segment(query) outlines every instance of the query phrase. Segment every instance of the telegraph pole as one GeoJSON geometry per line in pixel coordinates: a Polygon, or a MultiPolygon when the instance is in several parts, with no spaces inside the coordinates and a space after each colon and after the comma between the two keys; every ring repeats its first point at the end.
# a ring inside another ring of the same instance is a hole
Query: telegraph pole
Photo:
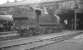
{"type": "Polygon", "coordinates": [[[77,1],[75,1],[74,13],[74,21],[75,19],[74,26],[74,30],[77,30],[77,12],[76,12],[79,7],[77,1]]]}
{"type": "Polygon", "coordinates": [[[74,26],[74,30],[78,29],[77,28],[77,17],[76,8],[74,11],[74,19],[75,21],[74,26]]]}

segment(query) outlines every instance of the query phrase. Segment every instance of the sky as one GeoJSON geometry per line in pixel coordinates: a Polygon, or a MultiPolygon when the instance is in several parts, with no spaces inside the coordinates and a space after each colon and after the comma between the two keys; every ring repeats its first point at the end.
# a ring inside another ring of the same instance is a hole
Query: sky
{"type": "Polygon", "coordinates": [[[22,3],[20,1],[24,2],[23,1],[25,2],[23,3],[37,3],[44,2],[55,1],[60,1],[58,0],[0,0],[0,5],[2,4],[11,3],[15,2],[13,3],[17,2],[22,3]]]}
{"type": "Polygon", "coordinates": [[[4,4],[8,2],[12,2],[19,1],[24,1],[22,0],[0,0],[0,4],[4,4]]]}
{"type": "Polygon", "coordinates": [[[26,1],[31,3],[38,2],[49,1],[54,1],[52,0],[0,0],[0,4],[4,4],[8,2],[14,2],[18,1],[16,2],[22,1],[26,1]]]}

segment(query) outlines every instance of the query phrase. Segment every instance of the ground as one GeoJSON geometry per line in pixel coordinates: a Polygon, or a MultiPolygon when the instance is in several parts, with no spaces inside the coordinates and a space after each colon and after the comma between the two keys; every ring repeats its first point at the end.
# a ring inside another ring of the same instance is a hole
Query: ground
{"type": "Polygon", "coordinates": [[[83,34],[81,35],[79,35],[73,38],[74,39],[66,40],[64,41],[59,43],[55,43],[50,45],[38,48],[35,48],[35,50],[83,50],[83,34]]]}
{"type": "Polygon", "coordinates": [[[83,47],[83,43],[82,42],[83,42],[83,35],[82,32],[79,31],[66,31],[66,32],[62,32],[63,33],[63,35],[60,35],[60,34],[59,35],[54,33],[54,34],[42,35],[42,36],[31,37],[31,38],[23,38],[23,39],[18,39],[18,40],[9,40],[9,41],[2,41],[2,42],[0,42],[1,44],[0,45],[2,45],[2,46],[0,46],[0,47],[3,47],[3,46],[14,45],[16,46],[6,47],[6,48],[2,48],[3,50],[76,50],[77,49],[77,50],[80,50],[83,49],[82,47],[83,47]],[[30,41],[32,41],[31,43],[30,41]],[[23,44],[23,43],[25,43],[23,44]],[[80,32],[80,33],[79,33],[80,32]],[[52,38],[53,37],[53,38],[52,38]],[[5,43],[5,44],[4,44],[5,43]],[[22,43],[22,44],[21,43],[22,43]],[[16,45],[15,44],[16,44],[16,45]],[[18,44],[18,45],[17,45],[18,44]],[[19,45],[20,44],[20,45],[19,45]]]}

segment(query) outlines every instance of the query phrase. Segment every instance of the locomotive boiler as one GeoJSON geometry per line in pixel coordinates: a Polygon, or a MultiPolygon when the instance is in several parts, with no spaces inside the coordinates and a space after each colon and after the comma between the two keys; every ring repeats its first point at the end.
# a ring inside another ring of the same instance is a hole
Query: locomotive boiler
{"type": "Polygon", "coordinates": [[[12,15],[0,15],[0,32],[1,32],[11,31],[13,24],[13,20],[14,22],[12,15]]]}

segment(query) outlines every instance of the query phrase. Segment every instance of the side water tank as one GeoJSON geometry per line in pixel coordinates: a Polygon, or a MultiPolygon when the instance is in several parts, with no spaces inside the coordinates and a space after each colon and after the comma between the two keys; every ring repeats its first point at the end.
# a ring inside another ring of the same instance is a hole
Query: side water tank
{"type": "Polygon", "coordinates": [[[57,24],[61,21],[60,20],[59,16],[53,15],[55,16],[52,16],[48,14],[47,14],[43,16],[40,16],[39,21],[40,24],[57,24]]]}

